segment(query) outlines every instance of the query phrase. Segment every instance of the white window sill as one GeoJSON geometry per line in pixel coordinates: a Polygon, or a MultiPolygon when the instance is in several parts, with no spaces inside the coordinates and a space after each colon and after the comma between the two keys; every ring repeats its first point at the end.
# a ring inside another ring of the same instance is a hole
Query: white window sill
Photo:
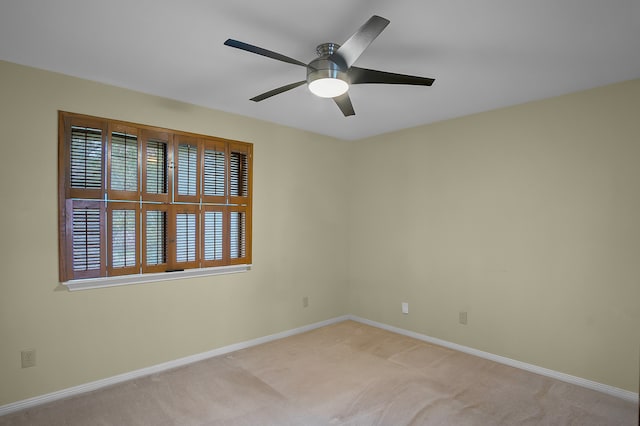
{"type": "Polygon", "coordinates": [[[188,278],[216,275],[239,273],[249,271],[252,265],[246,264],[236,265],[208,268],[192,269],[181,271],[159,273],[130,275],[73,280],[62,283],[70,291],[82,290],[100,288],[147,283],[188,278]]]}

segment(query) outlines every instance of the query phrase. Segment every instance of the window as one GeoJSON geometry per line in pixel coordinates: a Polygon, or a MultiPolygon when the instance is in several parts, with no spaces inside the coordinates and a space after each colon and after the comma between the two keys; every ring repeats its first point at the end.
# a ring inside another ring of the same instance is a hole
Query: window
{"type": "Polygon", "coordinates": [[[252,144],[169,130],[64,112],[59,112],[59,174],[60,282],[82,279],[169,272],[236,265],[251,264],[252,144]]]}

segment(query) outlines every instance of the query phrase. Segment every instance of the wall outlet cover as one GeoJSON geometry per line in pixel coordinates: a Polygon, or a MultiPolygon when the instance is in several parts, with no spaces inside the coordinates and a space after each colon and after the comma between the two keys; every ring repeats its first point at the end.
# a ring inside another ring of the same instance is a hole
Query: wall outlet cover
{"type": "Polygon", "coordinates": [[[36,364],[36,353],[35,349],[28,349],[21,351],[21,367],[23,368],[34,367],[36,364]]]}

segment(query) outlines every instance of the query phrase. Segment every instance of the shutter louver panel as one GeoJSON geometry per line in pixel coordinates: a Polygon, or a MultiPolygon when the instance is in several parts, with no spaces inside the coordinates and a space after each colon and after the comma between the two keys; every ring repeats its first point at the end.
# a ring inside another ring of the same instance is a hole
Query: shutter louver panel
{"type": "Polygon", "coordinates": [[[102,130],[94,128],[77,126],[71,126],[70,165],[70,178],[71,188],[86,189],[102,189],[102,165],[103,159],[102,130]]]}
{"type": "Polygon", "coordinates": [[[197,196],[197,170],[198,150],[197,146],[184,144],[180,144],[178,148],[178,176],[177,193],[180,195],[197,196]]]}
{"type": "Polygon", "coordinates": [[[192,262],[196,261],[196,213],[178,213],[176,216],[176,261],[180,263],[185,262],[192,262]]]}
{"type": "Polygon", "coordinates": [[[206,196],[216,196],[223,197],[225,189],[225,153],[215,150],[205,149],[204,154],[204,183],[203,194],[206,196]]]}
{"type": "Polygon", "coordinates": [[[167,166],[167,143],[163,141],[153,140],[148,140],[146,146],[146,192],[150,194],[166,194],[168,191],[167,166]]]}
{"type": "Polygon", "coordinates": [[[125,133],[113,132],[111,138],[111,190],[122,191],[129,191],[134,192],[138,190],[138,143],[137,136],[125,133]]]}
{"type": "Polygon", "coordinates": [[[137,238],[136,225],[136,218],[137,212],[134,210],[113,210],[111,223],[112,239],[112,268],[116,268],[135,267],[137,263],[136,249],[137,247],[136,242],[137,238]]]}
{"type": "Polygon", "coordinates": [[[204,211],[204,230],[203,234],[204,242],[204,261],[217,261],[223,259],[223,211],[204,211]]]}
{"type": "Polygon", "coordinates": [[[245,153],[232,151],[230,155],[230,195],[236,197],[248,197],[248,181],[249,177],[248,172],[248,155],[245,153]]]}
{"type": "Polygon", "coordinates": [[[101,254],[101,212],[99,208],[78,207],[74,207],[72,217],[72,253],[73,257],[72,266],[74,272],[93,271],[100,271],[102,267],[101,254]]]}
{"type": "Polygon", "coordinates": [[[146,249],[146,256],[145,263],[150,266],[165,264],[167,263],[166,236],[167,224],[167,214],[165,211],[155,210],[146,210],[146,231],[145,235],[146,249]]]}
{"type": "Polygon", "coordinates": [[[231,259],[240,259],[246,257],[246,217],[244,212],[238,211],[230,211],[230,255],[231,259]]]}

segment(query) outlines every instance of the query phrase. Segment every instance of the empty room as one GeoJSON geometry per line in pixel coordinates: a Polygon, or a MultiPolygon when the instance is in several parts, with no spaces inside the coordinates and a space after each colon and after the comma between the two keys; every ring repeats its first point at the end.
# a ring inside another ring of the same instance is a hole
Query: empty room
{"type": "Polygon", "coordinates": [[[0,425],[636,425],[640,418],[640,3],[636,0],[588,1],[381,1],[271,2],[141,1],[0,1],[0,126],[2,137],[0,323],[0,425]]]}

